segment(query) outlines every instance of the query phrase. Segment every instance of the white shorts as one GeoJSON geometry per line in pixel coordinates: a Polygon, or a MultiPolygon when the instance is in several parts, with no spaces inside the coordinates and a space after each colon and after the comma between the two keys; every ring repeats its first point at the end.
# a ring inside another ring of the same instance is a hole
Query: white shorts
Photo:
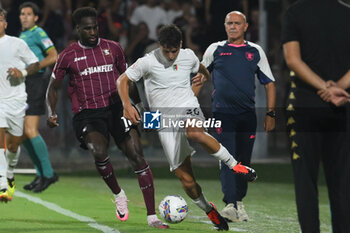
{"type": "Polygon", "coordinates": [[[166,157],[168,161],[170,167],[170,171],[173,171],[180,166],[183,162],[188,156],[192,156],[195,152],[195,151],[189,144],[185,131],[181,130],[175,130],[171,132],[169,131],[160,131],[158,132],[159,138],[163,148],[166,157]]]}
{"type": "Polygon", "coordinates": [[[23,134],[24,120],[25,114],[26,102],[21,100],[8,100],[0,99],[0,128],[5,128],[7,132],[14,136],[22,136],[23,134]]]}
{"type": "MultiPolygon", "coordinates": [[[[173,171],[180,166],[183,162],[188,156],[192,156],[195,152],[195,151],[189,144],[187,137],[185,128],[176,127],[164,128],[164,127],[158,132],[160,141],[164,150],[164,152],[170,166],[170,171],[173,171]]],[[[200,108],[185,108],[182,113],[177,112],[178,120],[194,119],[203,120],[204,118],[203,114],[200,108]]],[[[170,117],[172,121],[176,120],[176,117],[170,117]]]]}

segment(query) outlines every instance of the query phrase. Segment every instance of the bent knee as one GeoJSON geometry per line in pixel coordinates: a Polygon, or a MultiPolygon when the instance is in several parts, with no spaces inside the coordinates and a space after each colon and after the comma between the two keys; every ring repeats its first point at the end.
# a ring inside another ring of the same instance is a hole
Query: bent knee
{"type": "Polygon", "coordinates": [[[11,152],[16,153],[18,149],[19,145],[14,143],[10,143],[7,145],[7,149],[11,152]]]}
{"type": "Polygon", "coordinates": [[[185,190],[190,190],[196,187],[196,183],[195,180],[182,179],[181,181],[182,185],[185,190]]]}
{"type": "Polygon", "coordinates": [[[101,161],[107,158],[107,152],[106,148],[105,148],[102,146],[95,145],[91,143],[87,143],[87,146],[90,152],[91,152],[95,159],[99,160],[100,161],[101,161]]]}
{"type": "Polygon", "coordinates": [[[127,157],[130,163],[134,170],[140,169],[144,167],[146,163],[146,162],[142,156],[140,154],[134,153],[135,154],[131,154],[127,155],[127,157]]]}
{"type": "Polygon", "coordinates": [[[187,138],[194,141],[198,142],[202,140],[204,136],[204,132],[203,131],[199,129],[197,130],[191,130],[193,129],[187,131],[187,138]]]}
{"type": "Polygon", "coordinates": [[[6,146],[8,150],[14,153],[16,153],[19,147],[19,146],[21,143],[22,142],[21,137],[15,136],[10,136],[9,138],[8,136],[8,140],[6,146]]]}
{"type": "Polygon", "coordinates": [[[24,129],[24,133],[29,139],[30,137],[30,139],[35,137],[39,135],[39,133],[38,129],[37,129],[34,127],[25,127],[24,129]]]}
{"type": "Polygon", "coordinates": [[[194,178],[193,177],[188,175],[189,174],[176,174],[181,183],[182,183],[183,187],[187,188],[191,188],[191,187],[195,186],[196,182],[194,178]]]}

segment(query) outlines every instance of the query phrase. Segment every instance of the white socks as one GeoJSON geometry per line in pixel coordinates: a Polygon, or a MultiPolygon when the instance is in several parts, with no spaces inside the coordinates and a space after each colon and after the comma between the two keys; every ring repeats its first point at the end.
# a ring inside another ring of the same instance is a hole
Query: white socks
{"type": "Polygon", "coordinates": [[[197,205],[197,206],[207,213],[212,209],[212,207],[203,194],[204,193],[202,193],[199,198],[191,200],[197,205]]]}
{"type": "Polygon", "coordinates": [[[7,174],[7,178],[8,178],[12,179],[14,176],[13,172],[18,162],[18,160],[20,153],[20,148],[19,146],[16,153],[12,152],[7,149],[6,154],[7,159],[8,163],[7,174]]]}
{"type": "Polygon", "coordinates": [[[219,150],[215,153],[211,155],[223,162],[231,169],[237,164],[237,162],[232,155],[228,152],[226,148],[220,144],[220,146],[219,150]]]}
{"type": "Polygon", "coordinates": [[[7,172],[6,173],[7,168],[7,161],[5,155],[5,150],[4,148],[0,148],[0,190],[3,189],[7,189],[7,176],[6,178],[7,172]]]}
{"type": "Polygon", "coordinates": [[[114,198],[122,197],[126,197],[126,195],[123,189],[121,189],[121,191],[117,194],[112,194],[116,197],[114,198]]]}
{"type": "Polygon", "coordinates": [[[157,220],[158,220],[158,218],[156,214],[152,215],[148,215],[147,218],[148,223],[151,223],[157,220]]]}

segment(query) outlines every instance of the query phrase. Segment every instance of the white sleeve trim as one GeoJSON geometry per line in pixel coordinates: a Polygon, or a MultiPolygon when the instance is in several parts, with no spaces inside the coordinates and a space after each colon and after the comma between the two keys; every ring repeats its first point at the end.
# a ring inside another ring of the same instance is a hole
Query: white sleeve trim
{"type": "Polygon", "coordinates": [[[187,53],[192,57],[193,62],[193,66],[191,72],[194,73],[198,73],[200,65],[199,59],[198,58],[195,54],[194,51],[188,48],[184,49],[186,52],[187,53]]]}
{"type": "Polygon", "coordinates": [[[206,50],[203,56],[202,62],[201,63],[207,68],[213,63],[214,59],[214,53],[216,50],[218,46],[222,46],[227,42],[225,41],[219,41],[221,42],[212,43],[206,50]]]}
{"type": "Polygon", "coordinates": [[[125,72],[125,73],[131,81],[136,82],[140,80],[140,79],[148,74],[150,64],[150,55],[146,55],[145,57],[140,58],[133,64],[129,67],[127,69],[125,72]]]}
{"type": "Polygon", "coordinates": [[[261,71],[262,72],[271,80],[272,80],[274,83],[275,79],[273,75],[270,67],[269,64],[268,60],[264,51],[259,45],[251,42],[248,42],[251,46],[256,48],[258,51],[260,56],[260,60],[257,64],[261,71]]]}

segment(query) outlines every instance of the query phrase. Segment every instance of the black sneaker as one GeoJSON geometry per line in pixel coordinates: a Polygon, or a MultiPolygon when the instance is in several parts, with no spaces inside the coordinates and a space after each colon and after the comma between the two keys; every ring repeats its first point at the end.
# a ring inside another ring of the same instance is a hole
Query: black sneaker
{"type": "Polygon", "coordinates": [[[41,192],[48,188],[49,186],[57,181],[58,181],[58,176],[55,172],[53,176],[53,177],[50,178],[42,177],[41,182],[35,187],[34,187],[32,191],[36,193],[41,192]]]}
{"type": "Polygon", "coordinates": [[[34,180],[28,184],[24,185],[23,189],[24,188],[26,190],[30,191],[38,185],[41,181],[42,177],[40,176],[36,176],[34,180]]]}
{"type": "Polygon", "coordinates": [[[247,166],[245,166],[240,163],[233,167],[233,171],[238,174],[245,178],[248,182],[254,182],[257,178],[257,174],[256,174],[255,170],[247,166]]]}
{"type": "Polygon", "coordinates": [[[228,231],[229,228],[227,223],[226,221],[219,213],[216,209],[215,205],[214,204],[210,202],[211,206],[212,204],[212,208],[207,214],[207,215],[214,225],[216,230],[221,231],[223,230],[228,231]]]}

